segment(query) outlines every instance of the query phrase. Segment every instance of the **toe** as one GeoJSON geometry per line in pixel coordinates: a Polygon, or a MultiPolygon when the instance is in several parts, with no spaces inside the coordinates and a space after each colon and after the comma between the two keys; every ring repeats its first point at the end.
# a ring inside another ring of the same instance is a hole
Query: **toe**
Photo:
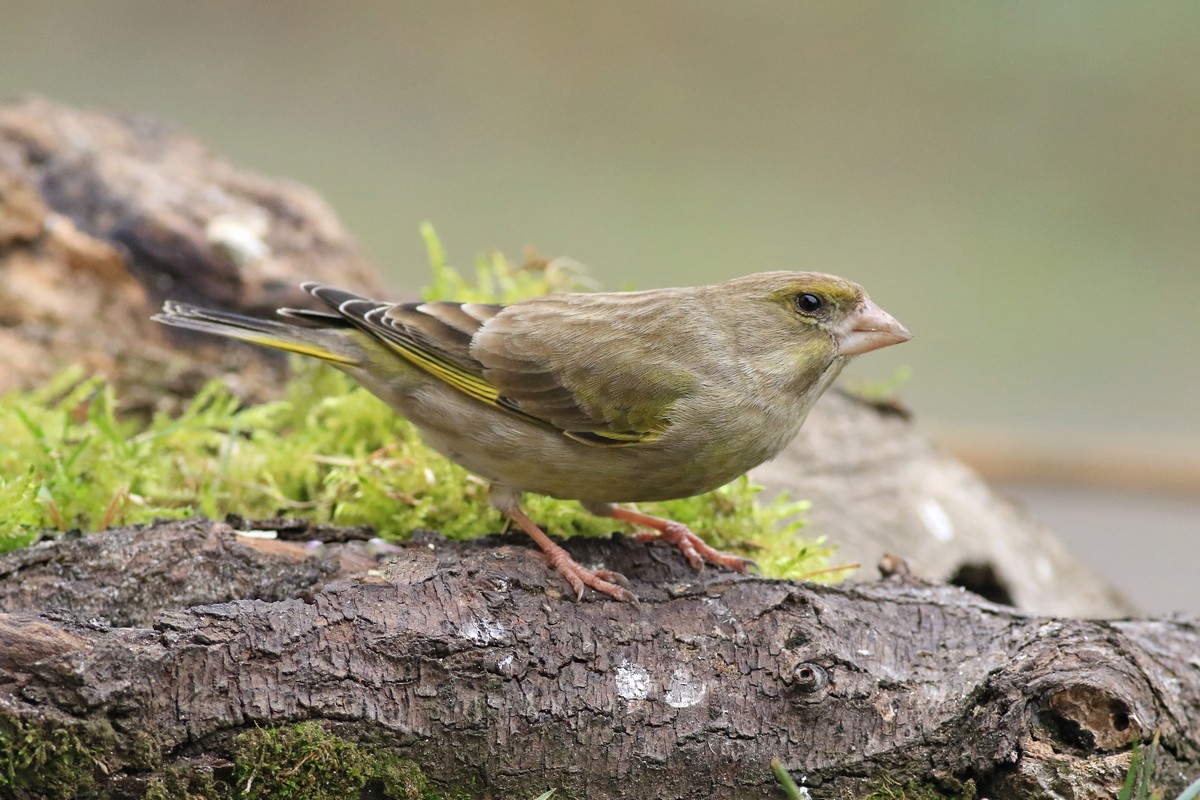
{"type": "Polygon", "coordinates": [[[620,601],[637,603],[637,597],[627,587],[629,582],[622,575],[606,571],[589,572],[584,579],[587,584],[597,591],[604,593],[620,601]],[[614,577],[614,581],[601,577],[601,573],[605,573],[614,577]],[[616,579],[625,586],[618,585],[616,579]]]}
{"type": "Polygon", "coordinates": [[[631,585],[629,581],[623,574],[609,570],[598,570],[593,573],[605,581],[623,586],[627,588],[631,585]]]}

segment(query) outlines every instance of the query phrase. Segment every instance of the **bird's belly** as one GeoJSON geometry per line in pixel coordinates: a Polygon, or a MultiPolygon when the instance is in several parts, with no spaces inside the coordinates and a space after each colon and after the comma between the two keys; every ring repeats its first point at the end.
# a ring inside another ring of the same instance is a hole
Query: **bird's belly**
{"type": "Polygon", "coordinates": [[[746,463],[746,459],[732,458],[708,461],[699,467],[695,461],[661,452],[649,452],[642,448],[635,452],[632,447],[602,447],[582,444],[561,436],[552,441],[524,442],[518,447],[506,446],[503,436],[494,436],[485,444],[477,443],[468,453],[435,430],[426,428],[421,432],[429,445],[472,472],[490,481],[516,490],[587,502],[635,502],[671,499],[699,494],[723,485],[762,462],[746,463]]]}
{"type": "Polygon", "coordinates": [[[585,444],[501,412],[489,415],[489,424],[473,431],[469,441],[464,440],[462,427],[424,420],[417,424],[427,444],[482,478],[518,491],[589,502],[643,502],[692,496],[720,487],[774,456],[791,437],[775,437],[769,442],[747,442],[736,436],[710,436],[691,442],[672,441],[630,446],[600,446],[585,444]]]}
{"type": "Polygon", "coordinates": [[[581,443],[553,430],[463,396],[455,390],[433,381],[412,382],[397,391],[395,382],[380,382],[369,376],[354,376],[417,426],[427,444],[461,466],[492,483],[514,490],[594,503],[655,501],[693,496],[722,486],[771,458],[793,438],[808,410],[797,406],[780,415],[766,410],[748,410],[680,427],[693,433],[687,437],[673,430],[657,442],[627,446],[600,446],[581,443]]]}

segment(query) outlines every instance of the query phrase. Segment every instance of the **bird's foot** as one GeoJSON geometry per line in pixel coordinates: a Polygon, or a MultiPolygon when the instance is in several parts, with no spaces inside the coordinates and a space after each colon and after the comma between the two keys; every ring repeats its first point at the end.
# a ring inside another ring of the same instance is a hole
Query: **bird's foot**
{"type": "Polygon", "coordinates": [[[693,568],[698,570],[702,568],[705,562],[730,568],[740,572],[745,572],[748,566],[753,565],[753,561],[737,555],[720,551],[710,546],[684,524],[671,520],[655,517],[615,505],[609,507],[608,512],[614,518],[652,529],[657,533],[648,533],[636,534],[638,541],[651,541],[657,539],[676,546],[683,554],[693,568]]]}
{"type": "Polygon", "coordinates": [[[636,595],[628,588],[629,582],[622,574],[606,569],[589,570],[574,560],[566,550],[552,540],[517,507],[503,507],[501,510],[530,536],[542,550],[548,564],[559,571],[575,591],[577,601],[582,598],[585,585],[619,600],[638,604],[636,595]]]}
{"type": "Polygon", "coordinates": [[[637,598],[628,588],[629,582],[622,574],[606,569],[589,570],[578,563],[560,546],[551,542],[552,549],[543,547],[545,557],[549,565],[558,570],[575,591],[577,601],[582,598],[585,586],[589,586],[618,600],[630,602],[637,604],[637,598]]]}

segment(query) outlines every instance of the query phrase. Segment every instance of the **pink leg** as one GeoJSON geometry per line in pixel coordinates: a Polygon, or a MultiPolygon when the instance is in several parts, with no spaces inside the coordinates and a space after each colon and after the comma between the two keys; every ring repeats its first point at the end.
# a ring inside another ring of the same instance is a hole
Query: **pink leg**
{"type": "Polygon", "coordinates": [[[639,534],[637,538],[643,541],[658,538],[679,548],[693,568],[700,569],[705,562],[728,567],[743,573],[752,561],[736,555],[716,550],[707,544],[684,524],[670,520],[656,517],[615,505],[591,509],[596,513],[655,530],[658,534],[639,534]]]}
{"type": "Polygon", "coordinates": [[[548,563],[562,574],[575,591],[577,600],[581,599],[585,584],[618,600],[637,603],[636,595],[617,583],[628,585],[627,579],[618,573],[608,570],[588,570],[576,562],[562,547],[555,543],[516,506],[501,508],[502,512],[511,519],[534,540],[543,551],[548,563]]]}

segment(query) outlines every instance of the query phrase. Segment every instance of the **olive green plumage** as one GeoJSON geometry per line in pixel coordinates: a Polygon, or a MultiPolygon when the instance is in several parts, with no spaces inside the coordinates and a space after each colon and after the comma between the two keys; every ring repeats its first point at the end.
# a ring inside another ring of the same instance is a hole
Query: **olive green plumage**
{"type": "Polygon", "coordinates": [[[849,280],[817,273],[767,272],[706,286],[619,293],[550,295],[507,305],[432,303],[388,304],[313,282],[302,287],[329,306],[330,312],[280,309],[286,321],[264,320],[168,302],[157,321],[323,358],[356,379],[417,425],[429,445],[491,482],[493,502],[512,517],[522,491],[581,501],[599,513],[611,513],[608,504],[677,498],[714,489],[774,456],[797,432],[810,408],[851,356],[908,339],[908,333],[849,280]]]}

